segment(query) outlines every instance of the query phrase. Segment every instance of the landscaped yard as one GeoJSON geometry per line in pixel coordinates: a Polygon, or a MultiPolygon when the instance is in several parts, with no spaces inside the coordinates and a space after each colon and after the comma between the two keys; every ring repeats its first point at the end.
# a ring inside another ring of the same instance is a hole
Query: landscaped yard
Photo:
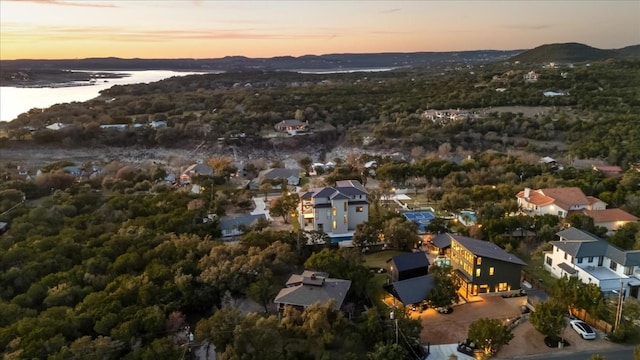
{"type": "Polygon", "coordinates": [[[370,268],[373,267],[386,268],[386,261],[395,256],[400,254],[404,254],[406,252],[395,250],[384,250],[386,251],[374,252],[365,255],[365,266],[370,268]]]}

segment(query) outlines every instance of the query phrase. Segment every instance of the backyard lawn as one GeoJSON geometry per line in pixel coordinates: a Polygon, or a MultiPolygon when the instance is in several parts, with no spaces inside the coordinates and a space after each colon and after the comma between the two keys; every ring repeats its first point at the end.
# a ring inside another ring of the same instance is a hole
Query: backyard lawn
{"type": "Polygon", "coordinates": [[[386,261],[394,256],[406,253],[406,252],[395,250],[384,250],[386,251],[375,252],[365,255],[365,266],[370,268],[373,267],[386,268],[386,261]]]}

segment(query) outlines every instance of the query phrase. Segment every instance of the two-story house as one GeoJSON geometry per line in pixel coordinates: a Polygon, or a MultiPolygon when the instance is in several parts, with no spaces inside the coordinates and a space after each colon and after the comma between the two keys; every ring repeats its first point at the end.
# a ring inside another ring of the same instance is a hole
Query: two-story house
{"type": "Polygon", "coordinates": [[[315,230],[327,233],[333,242],[337,242],[351,239],[355,230],[356,226],[368,220],[369,216],[369,204],[367,198],[368,193],[359,181],[355,180],[336,181],[336,186],[314,189],[300,195],[299,217],[302,228],[306,230],[315,230]]]}
{"type": "Polygon", "coordinates": [[[584,210],[601,210],[605,209],[607,204],[597,198],[585,195],[579,187],[567,187],[565,188],[549,188],[533,190],[529,188],[525,188],[516,195],[518,204],[521,210],[532,216],[548,214],[555,215],[564,218],[571,212],[580,212],[584,210]]]}
{"type": "Polygon", "coordinates": [[[443,249],[450,248],[449,258],[451,266],[462,283],[460,293],[465,297],[482,294],[505,295],[519,293],[521,288],[521,267],[527,264],[514,255],[507,252],[495,244],[490,242],[452,234],[440,234],[438,242],[443,249]]]}
{"type": "Polygon", "coordinates": [[[551,242],[553,246],[551,251],[545,252],[544,263],[544,268],[557,278],[568,276],[576,276],[584,283],[593,283],[599,286],[604,294],[610,294],[615,290],[619,290],[622,284],[625,293],[635,298],[639,298],[640,280],[640,250],[632,251],[625,251],[590,233],[576,228],[571,227],[557,233],[559,240],[551,242]]]}

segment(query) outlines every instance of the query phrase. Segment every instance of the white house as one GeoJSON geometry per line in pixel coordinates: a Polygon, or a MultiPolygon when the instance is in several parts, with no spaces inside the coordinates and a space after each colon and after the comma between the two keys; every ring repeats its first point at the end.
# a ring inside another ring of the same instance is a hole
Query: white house
{"type": "Polygon", "coordinates": [[[351,237],[355,230],[356,226],[368,220],[369,216],[369,204],[367,198],[368,193],[359,181],[355,180],[336,181],[336,186],[314,189],[300,195],[301,202],[298,210],[301,227],[306,230],[314,230],[323,231],[333,238],[342,238],[351,237]]]}
{"type": "Polygon", "coordinates": [[[549,188],[534,190],[527,188],[520,192],[516,195],[518,204],[521,210],[531,216],[548,214],[555,215],[565,218],[571,211],[596,210],[604,210],[607,204],[599,199],[591,196],[586,196],[578,187],[568,187],[564,188],[549,188]]]}
{"type": "Polygon", "coordinates": [[[584,283],[593,283],[599,286],[605,295],[613,293],[614,290],[618,291],[622,285],[624,294],[639,299],[640,279],[640,250],[632,251],[624,251],[602,239],[586,231],[571,227],[557,233],[560,239],[552,242],[553,248],[544,254],[544,268],[557,278],[568,276],[575,276],[584,283]]]}

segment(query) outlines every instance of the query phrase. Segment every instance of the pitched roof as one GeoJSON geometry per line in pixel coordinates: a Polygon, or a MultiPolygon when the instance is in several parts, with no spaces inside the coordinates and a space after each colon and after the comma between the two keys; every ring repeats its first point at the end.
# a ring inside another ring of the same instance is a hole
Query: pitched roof
{"type": "MultiPolygon", "coordinates": [[[[275,303],[306,307],[316,303],[324,303],[334,299],[334,305],[336,309],[340,309],[343,303],[351,284],[350,280],[327,278],[322,278],[321,282],[319,281],[312,283],[303,280],[302,282],[295,285],[286,287],[280,290],[274,301],[275,303]]],[[[293,275],[287,283],[290,283],[293,277],[305,277],[302,275],[293,275]]],[[[316,280],[321,279],[317,275],[316,280]]]]}
{"type": "Polygon", "coordinates": [[[287,179],[291,177],[299,177],[300,173],[299,169],[276,168],[275,168],[267,170],[263,174],[263,176],[268,179],[287,179]]]}
{"type": "Polygon", "coordinates": [[[338,180],[340,181],[336,181],[336,186],[338,189],[343,188],[354,188],[359,190],[364,193],[368,193],[367,192],[363,185],[357,180],[338,180]]]}
{"type": "Polygon", "coordinates": [[[304,270],[302,274],[298,275],[299,274],[292,274],[286,283],[287,286],[295,285],[299,284],[303,282],[304,278],[319,277],[324,278],[328,278],[329,274],[325,272],[320,272],[308,270],[304,270]]]}
{"type": "Polygon", "coordinates": [[[429,267],[429,261],[426,252],[421,251],[393,256],[389,261],[393,261],[398,271],[403,271],[415,269],[420,268],[429,267]]]}
{"type": "MultiPolygon", "coordinates": [[[[548,205],[553,203],[563,209],[568,211],[573,205],[582,205],[586,206],[600,200],[593,197],[590,199],[584,194],[580,188],[576,187],[566,187],[562,188],[547,188],[530,191],[528,202],[540,206],[548,205]]],[[[517,195],[518,198],[524,198],[525,191],[520,191],[517,195]]]]}
{"type": "Polygon", "coordinates": [[[561,240],[551,242],[554,246],[577,258],[584,257],[595,257],[604,256],[609,258],[622,266],[640,266],[640,250],[634,251],[625,251],[620,249],[606,241],[586,231],[571,227],[557,233],[561,240]]]}
{"type": "Polygon", "coordinates": [[[451,238],[450,234],[446,233],[442,233],[444,234],[439,234],[432,239],[431,242],[433,245],[440,249],[444,249],[447,248],[451,246],[451,238]]]}
{"type": "Polygon", "coordinates": [[[553,199],[555,204],[563,209],[568,210],[571,206],[576,205],[585,205],[592,204],[580,188],[576,187],[566,187],[564,188],[551,188],[539,189],[543,194],[553,199]]]}
{"type": "Polygon", "coordinates": [[[534,190],[530,191],[529,198],[525,198],[525,192],[526,191],[520,191],[517,195],[518,198],[524,198],[530,203],[533,204],[540,206],[548,205],[553,203],[554,199],[547,196],[546,196],[538,191],[534,190]]]}
{"type": "Polygon", "coordinates": [[[214,174],[213,169],[212,167],[205,164],[194,164],[190,166],[182,173],[185,174],[189,174],[194,173],[200,175],[205,175],[210,176],[214,174]]]}
{"type": "Polygon", "coordinates": [[[610,209],[598,210],[584,210],[583,212],[594,220],[594,223],[603,223],[621,221],[637,221],[639,218],[621,209],[615,208],[610,209]]]}
{"type": "Polygon", "coordinates": [[[419,303],[426,299],[427,296],[434,286],[434,282],[433,275],[431,274],[394,282],[392,284],[384,286],[385,290],[394,296],[405,305],[419,303]]]}
{"type": "Polygon", "coordinates": [[[526,265],[526,263],[514,255],[509,253],[508,253],[497,245],[488,241],[480,240],[457,235],[449,234],[452,238],[454,240],[474,255],[517,264],[526,265]]]}
{"type": "Polygon", "coordinates": [[[356,180],[346,180],[337,182],[338,187],[331,187],[319,188],[313,189],[303,195],[304,198],[325,198],[332,198],[338,194],[340,194],[349,198],[356,195],[367,195],[367,193],[363,186],[356,180]]]}

